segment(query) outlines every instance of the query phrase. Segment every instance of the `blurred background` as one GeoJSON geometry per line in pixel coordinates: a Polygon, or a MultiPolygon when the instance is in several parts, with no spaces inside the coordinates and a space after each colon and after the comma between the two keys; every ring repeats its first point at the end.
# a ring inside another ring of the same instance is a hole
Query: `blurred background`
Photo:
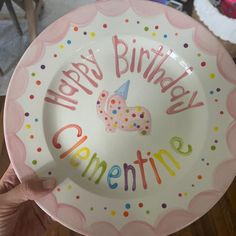
{"type": "MultiPolygon", "coordinates": [[[[5,96],[9,82],[16,65],[24,52],[37,35],[50,24],[63,15],[80,6],[94,2],[97,0],[0,0],[0,125],[0,178],[9,164],[9,160],[4,142],[3,129],[3,115],[5,96]]],[[[215,34],[219,36],[218,38],[235,61],[236,55],[236,0],[156,0],[154,1],[170,6],[191,16],[202,24],[207,27],[215,34]]],[[[172,236],[236,236],[236,182],[235,180],[225,195],[216,206],[198,221],[181,231],[172,236]]],[[[67,236],[78,235],[58,223],[54,223],[45,236],[67,236]]]]}

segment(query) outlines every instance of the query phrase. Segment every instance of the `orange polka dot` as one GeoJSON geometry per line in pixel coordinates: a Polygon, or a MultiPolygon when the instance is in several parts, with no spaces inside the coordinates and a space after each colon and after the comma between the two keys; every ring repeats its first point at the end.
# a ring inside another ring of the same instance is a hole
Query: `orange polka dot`
{"type": "Polygon", "coordinates": [[[200,181],[203,177],[201,175],[198,175],[197,177],[200,181]]]}
{"type": "Polygon", "coordinates": [[[74,31],[78,31],[78,27],[76,25],[74,28],[74,31]]]}
{"type": "Polygon", "coordinates": [[[36,85],[40,85],[41,83],[41,81],[37,80],[36,83],[36,85]]]}
{"type": "Polygon", "coordinates": [[[126,211],[123,213],[124,217],[128,217],[129,214],[128,211],[126,211]]]}

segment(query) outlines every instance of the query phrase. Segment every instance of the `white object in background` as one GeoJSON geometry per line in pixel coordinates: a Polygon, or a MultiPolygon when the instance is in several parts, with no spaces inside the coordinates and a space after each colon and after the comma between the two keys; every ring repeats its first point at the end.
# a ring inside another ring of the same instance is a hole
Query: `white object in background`
{"type": "Polygon", "coordinates": [[[226,41],[228,41],[232,43],[236,43],[236,19],[233,19],[226,16],[220,13],[217,8],[214,7],[209,0],[195,0],[194,2],[194,6],[198,15],[200,18],[209,29],[217,36],[226,41]]]}

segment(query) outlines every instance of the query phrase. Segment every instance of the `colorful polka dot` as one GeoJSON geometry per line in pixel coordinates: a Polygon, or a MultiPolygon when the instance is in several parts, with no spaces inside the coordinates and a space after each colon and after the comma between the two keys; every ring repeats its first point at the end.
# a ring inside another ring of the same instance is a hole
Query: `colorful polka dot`
{"type": "Polygon", "coordinates": [[[37,86],[41,85],[41,81],[39,80],[38,79],[35,83],[37,84],[35,85],[39,85],[37,86]]]}
{"type": "Polygon", "coordinates": [[[138,205],[141,209],[143,207],[143,203],[139,203],[138,205]]]}
{"type": "Polygon", "coordinates": [[[60,192],[62,190],[59,188],[57,188],[57,191],[60,192]]]}
{"type": "Polygon", "coordinates": [[[196,55],[199,57],[202,55],[199,53],[196,55]]]}
{"type": "Polygon", "coordinates": [[[72,43],[71,40],[67,40],[67,44],[70,45],[72,43]]]}
{"type": "Polygon", "coordinates": [[[112,114],[117,114],[117,110],[112,110],[112,114]]]}
{"type": "Polygon", "coordinates": [[[38,119],[36,117],[34,121],[37,122],[38,122],[38,119]]]}
{"type": "Polygon", "coordinates": [[[209,162],[207,162],[206,165],[209,166],[209,162]]]}
{"type": "Polygon", "coordinates": [[[220,111],[220,114],[223,115],[225,113],[222,111],[220,111]]]}
{"type": "Polygon", "coordinates": [[[128,204],[125,204],[125,208],[128,209],[132,208],[131,207],[130,203],[126,203],[128,204]]]}
{"type": "Polygon", "coordinates": [[[78,194],[76,197],[77,200],[81,198],[80,197],[78,194]]]}
{"type": "Polygon", "coordinates": [[[215,74],[213,73],[211,73],[210,76],[211,79],[214,79],[215,78],[215,74]]]}
{"type": "Polygon", "coordinates": [[[123,217],[128,217],[129,216],[129,212],[128,211],[124,211],[123,215],[125,216],[123,217]]]}
{"type": "Polygon", "coordinates": [[[40,148],[39,146],[37,149],[37,152],[41,152],[42,150],[41,146],[40,148]]]}
{"type": "Polygon", "coordinates": [[[32,101],[34,99],[34,95],[30,95],[29,97],[32,101]]]}
{"type": "Polygon", "coordinates": [[[150,211],[148,210],[146,210],[146,214],[150,214],[150,211]]]}
{"type": "Polygon", "coordinates": [[[149,29],[148,25],[147,27],[146,25],[144,28],[144,32],[145,30],[147,32],[149,29]]]}
{"type": "Polygon", "coordinates": [[[218,140],[214,140],[215,143],[218,143],[218,140]]]}
{"type": "Polygon", "coordinates": [[[165,203],[164,202],[161,206],[163,207],[161,208],[167,208],[167,204],[165,203]]]}
{"type": "Polygon", "coordinates": [[[68,190],[71,190],[72,188],[73,187],[69,184],[67,187],[68,190]]]}
{"type": "Polygon", "coordinates": [[[83,32],[84,35],[87,35],[87,32],[83,32]]]}
{"type": "Polygon", "coordinates": [[[114,216],[112,217],[116,216],[116,211],[112,210],[111,212],[111,216],[114,216]]]}
{"type": "Polygon", "coordinates": [[[26,111],[25,116],[28,117],[29,115],[28,111],[27,113],[26,111]]]}
{"type": "Polygon", "coordinates": [[[91,38],[94,38],[96,34],[94,33],[96,32],[91,32],[90,35],[91,38]]]}
{"type": "Polygon", "coordinates": [[[107,24],[103,24],[103,28],[107,28],[107,24]]]}
{"type": "Polygon", "coordinates": [[[202,63],[201,61],[201,66],[204,67],[206,66],[206,62],[204,60],[202,63]]]}
{"type": "Polygon", "coordinates": [[[216,132],[220,131],[219,130],[219,127],[215,126],[214,128],[213,126],[213,130],[216,132]]]}
{"type": "Polygon", "coordinates": [[[212,95],[214,94],[214,91],[212,91],[208,92],[212,95]]]}
{"type": "Polygon", "coordinates": [[[152,32],[152,36],[155,37],[156,35],[156,33],[154,32],[152,32]]]}
{"type": "Polygon", "coordinates": [[[156,30],[160,28],[159,27],[157,24],[155,27],[156,30]]]}
{"type": "Polygon", "coordinates": [[[94,211],[94,207],[90,207],[90,211],[94,211]]]}
{"type": "Polygon", "coordinates": [[[60,45],[59,46],[60,49],[64,49],[64,45],[62,44],[60,45]]]}
{"type": "Polygon", "coordinates": [[[216,150],[216,146],[214,145],[212,145],[211,148],[212,151],[215,151],[216,150]]]}
{"type": "Polygon", "coordinates": [[[203,178],[202,175],[198,175],[197,178],[199,180],[201,180],[203,178]]]}
{"type": "Polygon", "coordinates": [[[179,193],[178,196],[181,197],[182,197],[182,193],[179,193]]]}
{"type": "Polygon", "coordinates": [[[188,192],[184,192],[184,196],[187,197],[188,196],[188,192]]]}
{"type": "Polygon", "coordinates": [[[37,160],[33,160],[32,163],[34,165],[38,164],[37,163],[37,160]]]}
{"type": "Polygon", "coordinates": [[[41,69],[45,69],[47,67],[45,65],[41,65],[41,69]]]}
{"type": "Polygon", "coordinates": [[[184,48],[188,48],[189,45],[186,43],[182,46],[184,46],[184,48]]]}
{"type": "Polygon", "coordinates": [[[31,127],[31,125],[30,124],[26,124],[25,127],[26,129],[30,129],[31,127]]]}
{"type": "Polygon", "coordinates": [[[34,139],[34,135],[30,135],[30,137],[29,135],[30,139],[34,139]]]}
{"type": "Polygon", "coordinates": [[[128,23],[129,21],[129,19],[125,19],[125,23],[128,23]]]}
{"type": "Polygon", "coordinates": [[[36,73],[33,72],[31,75],[34,77],[36,76],[36,73]]]}
{"type": "Polygon", "coordinates": [[[168,37],[167,34],[163,34],[165,35],[162,37],[167,38],[168,37]]]}
{"type": "Polygon", "coordinates": [[[78,31],[78,27],[76,26],[72,29],[76,32],[78,31]]]}
{"type": "Polygon", "coordinates": [[[56,54],[54,54],[53,57],[55,58],[59,55],[56,54]]]}
{"type": "Polygon", "coordinates": [[[219,92],[222,90],[219,88],[217,88],[216,91],[219,92]]]}
{"type": "Polygon", "coordinates": [[[113,98],[111,101],[112,104],[115,104],[116,102],[113,98]]]}

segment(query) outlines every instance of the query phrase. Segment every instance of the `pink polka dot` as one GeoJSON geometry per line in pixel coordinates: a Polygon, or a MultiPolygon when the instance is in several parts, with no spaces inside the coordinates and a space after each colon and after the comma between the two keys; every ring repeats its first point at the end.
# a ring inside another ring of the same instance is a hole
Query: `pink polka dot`
{"type": "Polygon", "coordinates": [[[39,146],[37,149],[37,152],[41,152],[42,150],[41,146],[40,148],[39,146]]]}
{"type": "Polygon", "coordinates": [[[107,28],[107,24],[103,24],[103,28],[107,28]]]}

